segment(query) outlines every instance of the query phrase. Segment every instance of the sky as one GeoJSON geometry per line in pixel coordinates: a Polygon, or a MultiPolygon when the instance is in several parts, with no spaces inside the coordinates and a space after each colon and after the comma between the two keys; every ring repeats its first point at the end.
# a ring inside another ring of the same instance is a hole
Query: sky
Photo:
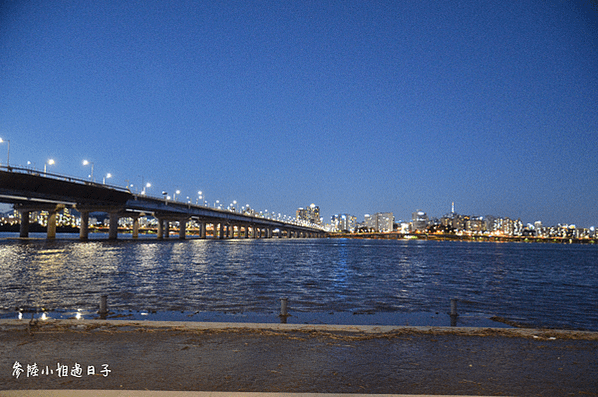
{"type": "MultiPolygon", "coordinates": [[[[196,201],[200,190],[209,203],[248,205],[253,209],[295,216],[297,208],[317,204],[326,223],[333,214],[348,213],[362,221],[365,213],[392,212],[397,220],[409,220],[417,209],[437,218],[450,212],[453,201],[457,213],[478,216],[491,215],[548,225],[575,224],[579,227],[598,226],[598,3],[590,0],[447,1],[439,0],[397,1],[150,1],[31,1],[5,0],[0,1],[0,138],[10,141],[10,165],[42,169],[49,159],[48,171],[87,179],[91,170],[82,160],[93,162],[96,182],[110,173],[109,183],[137,190],[150,181],[149,195],[181,191],[179,199],[196,201]]],[[[0,162],[7,163],[8,143],[0,143],[0,162]]]]}

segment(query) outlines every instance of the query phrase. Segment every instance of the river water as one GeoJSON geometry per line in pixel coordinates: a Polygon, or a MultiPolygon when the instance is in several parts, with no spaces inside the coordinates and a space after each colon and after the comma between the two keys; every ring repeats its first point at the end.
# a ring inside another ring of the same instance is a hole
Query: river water
{"type": "Polygon", "coordinates": [[[449,325],[450,299],[458,299],[458,326],[507,326],[490,318],[494,317],[529,326],[598,331],[598,249],[597,245],[399,240],[324,239],[201,240],[197,239],[158,241],[148,237],[134,241],[125,237],[117,241],[107,241],[105,235],[94,235],[89,242],[79,242],[76,235],[60,235],[53,242],[43,238],[22,240],[9,233],[0,234],[0,318],[59,317],[96,318],[101,295],[107,295],[111,318],[200,321],[242,321],[278,322],[282,297],[288,298],[289,323],[371,324],[398,325],[449,325]]]}

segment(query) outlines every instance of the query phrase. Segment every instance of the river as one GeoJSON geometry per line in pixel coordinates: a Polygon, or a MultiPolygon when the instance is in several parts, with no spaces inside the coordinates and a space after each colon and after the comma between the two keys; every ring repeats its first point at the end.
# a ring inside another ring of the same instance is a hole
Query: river
{"type": "Polygon", "coordinates": [[[101,295],[107,295],[110,317],[157,320],[269,322],[279,321],[281,298],[288,298],[289,323],[373,324],[396,325],[449,325],[450,299],[458,299],[458,326],[506,326],[504,322],[536,327],[598,330],[598,247],[594,245],[536,243],[342,239],[177,240],[158,241],[149,237],[134,240],[124,237],[116,241],[107,241],[105,235],[93,235],[91,241],[79,242],[76,235],[60,235],[53,241],[42,238],[18,239],[14,233],[1,233],[0,238],[0,318],[34,317],[79,318],[96,318],[101,295]]]}

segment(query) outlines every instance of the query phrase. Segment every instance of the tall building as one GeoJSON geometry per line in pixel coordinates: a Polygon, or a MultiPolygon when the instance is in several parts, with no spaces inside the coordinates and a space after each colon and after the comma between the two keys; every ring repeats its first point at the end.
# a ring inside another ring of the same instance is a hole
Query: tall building
{"type": "Polygon", "coordinates": [[[429,221],[429,219],[426,213],[420,210],[415,211],[417,212],[412,213],[412,222],[414,231],[425,231],[428,225],[429,221]]]}
{"type": "Polygon", "coordinates": [[[296,213],[296,217],[298,220],[302,220],[316,224],[321,224],[320,211],[319,207],[312,203],[309,207],[305,208],[299,208],[296,213]]]}
{"type": "Polygon", "coordinates": [[[332,215],[332,222],[333,230],[339,231],[343,231],[354,232],[356,228],[357,224],[355,216],[347,214],[332,215]]]}
{"type": "Polygon", "coordinates": [[[386,213],[377,213],[373,215],[366,214],[364,217],[364,225],[367,229],[372,230],[375,232],[393,232],[394,216],[392,213],[388,212],[386,213]]]}

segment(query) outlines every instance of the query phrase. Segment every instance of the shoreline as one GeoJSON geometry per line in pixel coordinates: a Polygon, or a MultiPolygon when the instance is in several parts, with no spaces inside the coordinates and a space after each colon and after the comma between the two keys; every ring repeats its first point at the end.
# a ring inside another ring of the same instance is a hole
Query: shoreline
{"type": "MultiPolygon", "coordinates": [[[[500,236],[478,235],[462,235],[447,233],[414,233],[404,234],[396,232],[350,233],[328,232],[325,238],[338,239],[368,239],[393,240],[457,241],[488,242],[544,243],[561,244],[574,244],[593,245],[597,244],[597,238],[552,237],[524,236],[500,236]]],[[[19,231],[18,225],[0,227],[0,232],[18,234],[14,237],[5,237],[9,239],[15,238],[25,240],[29,238],[22,238],[18,236],[19,231]]],[[[197,239],[208,240],[220,240],[212,235],[208,235],[204,238],[200,238],[198,232],[195,234],[193,229],[188,229],[187,239],[193,240],[197,239]]],[[[61,226],[57,228],[57,233],[62,234],[79,234],[79,227],[72,227],[61,226]]],[[[155,237],[157,233],[155,229],[140,229],[139,235],[145,237],[155,237]]],[[[108,228],[90,228],[89,234],[108,235],[108,228]]],[[[118,235],[127,236],[132,236],[132,229],[125,229],[119,228],[118,235]]],[[[39,226],[29,230],[32,233],[45,233],[47,228],[39,226]]],[[[169,232],[175,241],[178,234],[178,229],[174,228],[169,232]]],[[[245,239],[239,237],[225,239],[245,239]]]]}
{"type": "Polygon", "coordinates": [[[184,331],[257,332],[263,331],[282,332],[325,333],[338,333],[359,334],[382,337],[404,335],[450,335],[483,337],[494,336],[553,340],[558,339],[598,341],[598,332],[594,331],[529,328],[458,327],[440,326],[404,326],[370,325],[307,324],[246,323],[212,322],[170,321],[142,321],[122,319],[99,320],[91,319],[82,320],[64,319],[35,320],[21,319],[0,319],[0,332],[4,331],[29,330],[60,331],[73,330],[79,332],[107,329],[126,332],[143,329],[150,330],[173,331],[184,331]]]}

